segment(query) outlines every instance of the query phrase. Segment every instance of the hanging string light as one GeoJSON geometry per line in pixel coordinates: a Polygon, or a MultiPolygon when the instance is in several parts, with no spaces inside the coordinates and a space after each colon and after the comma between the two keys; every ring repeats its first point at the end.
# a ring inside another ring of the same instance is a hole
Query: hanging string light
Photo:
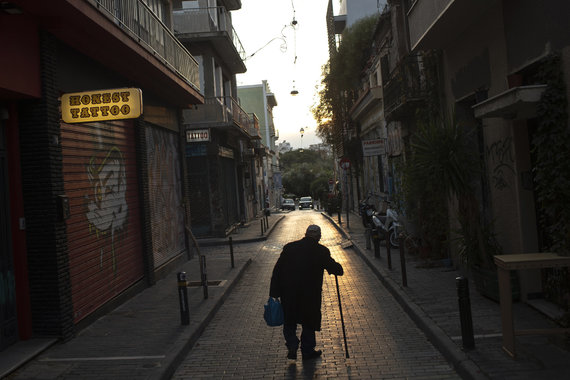
{"type": "MultiPolygon", "coordinates": [[[[291,0],[292,7],[293,11],[293,18],[290,24],[293,29],[294,49],[294,53],[293,72],[295,72],[296,63],[297,59],[296,40],[296,27],[298,23],[296,19],[295,18],[295,10],[293,2],[293,0],[291,0]]],[[[295,85],[295,81],[293,78],[293,88],[290,93],[293,96],[297,95],[300,92],[296,89],[295,85]]]]}

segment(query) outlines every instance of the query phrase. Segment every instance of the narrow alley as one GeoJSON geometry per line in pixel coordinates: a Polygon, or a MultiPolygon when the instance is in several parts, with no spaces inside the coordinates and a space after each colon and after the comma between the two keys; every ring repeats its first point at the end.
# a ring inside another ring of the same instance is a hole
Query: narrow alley
{"type": "Polygon", "coordinates": [[[298,210],[289,214],[278,227],[260,250],[236,287],[175,373],[174,379],[229,378],[258,379],[275,378],[371,378],[460,378],[407,315],[362,260],[349,248],[341,248],[342,237],[334,227],[319,213],[298,210]],[[302,238],[308,224],[319,224],[322,229],[321,243],[329,248],[333,257],[342,264],[346,275],[338,277],[350,357],[346,358],[334,276],[325,275],[323,284],[322,331],[317,334],[317,349],[323,349],[322,358],[308,361],[286,359],[287,352],[280,327],[271,328],[266,325],[262,317],[263,305],[267,299],[272,269],[284,245],[288,242],[302,238]]]}

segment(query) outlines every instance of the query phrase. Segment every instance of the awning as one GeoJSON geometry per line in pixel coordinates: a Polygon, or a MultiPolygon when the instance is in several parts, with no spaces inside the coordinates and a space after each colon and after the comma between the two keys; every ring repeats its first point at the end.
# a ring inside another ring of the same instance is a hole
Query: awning
{"type": "Polygon", "coordinates": [[[501,118],[513,120],[518,119],[527,119],[536,117],[536,107],[542,95],[546,88],[546,85],[533,85],[531,86],[525,86],[515,87],[477,104],[472,107],[476,118],[501,118]]]}

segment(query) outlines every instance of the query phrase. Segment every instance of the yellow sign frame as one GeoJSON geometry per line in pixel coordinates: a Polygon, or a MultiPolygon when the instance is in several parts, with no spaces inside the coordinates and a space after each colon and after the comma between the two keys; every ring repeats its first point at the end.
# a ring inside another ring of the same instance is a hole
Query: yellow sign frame
{"type": "Polygon", "coordinates": [[[137,88],[121,88],[117,89],[110,89],[63,94],[61,98],[61,112],[62,118],[65,123],[77,123],[138,118],[143,112],[142,90],[137,88]]]}

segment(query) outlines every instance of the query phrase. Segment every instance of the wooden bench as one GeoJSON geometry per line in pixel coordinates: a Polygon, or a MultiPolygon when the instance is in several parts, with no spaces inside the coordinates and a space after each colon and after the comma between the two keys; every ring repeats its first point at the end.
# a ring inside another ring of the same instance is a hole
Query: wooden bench
{"type": "Polygon", "coordinates": [[[515,335],[555,334],[566,332],[570,332],[570,328],[540,329],[515,330],[513,324],[512,301],[510,275],[510,270],[518,270],[542,268],[566,267],[570,266],[570,257],[565,257],[550,253],[529,253],[527,254],[521,254],[499,255],[494,256],[494,260],[498,268],[498,276],[501,316],[503,344],[503,349],[512,357],[516,357],[515,344],[515,335]]]}

